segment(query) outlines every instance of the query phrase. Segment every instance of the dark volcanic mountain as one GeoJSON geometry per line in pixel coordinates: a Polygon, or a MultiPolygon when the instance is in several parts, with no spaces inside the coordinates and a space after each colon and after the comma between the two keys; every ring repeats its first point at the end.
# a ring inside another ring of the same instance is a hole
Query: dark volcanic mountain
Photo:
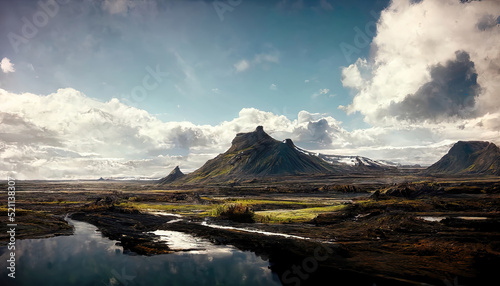
{"type": "Polygon", "coordinates": [[[238,133],[232,142],[232,146],[224,153],[208,161],[200,168],[186,177],[186,182],[196,182],[208,179],[212,180],[241,179],[253,177],[260,177],[272,175],[285,175],[308,174],[329,173],[335,170],[333,167],[319,158],[303,153],[298,150],[290,139],[285,140],[281,142],[272,138],[264,131],[262,126],[258,126],[255,131],[247,133],[238,133]]]}
{"type": "MultiPolygon", "coordinates": [[[[275,140],[264,131],[262,126],[258,126],[255,131],[247,133],[240,133],[233,139],[231,147],[224,153],[208,161],[199,169],[176,181],[176,183],[183,183],[222,182],[270,176],[314,174],[344,174],[356,171],[363,171],[369,162],[377,162],[364,157],[344,156],[337,156],[329,157],[307,151],[295,146],[291,139],[281,141],[275,140]],[[365,159],[359,162],[359,158],[365,159]]],[[[381,164],[378,169],[384,169],[381,164]]]]}
{"type": "Polygon", "coordinates": [[[158,184],[165,184],[170,183],[176,180],[185,176],[185,174],[180,170],[179,166],[176,166],[169,174],[169,175],[159,180],[158,184]]]}
{"type": "Polygon", "coordinates": [[[437,162],[426,169],[426,173],[431,174],[451,174],[455,175],[466,174],[489,175],[500,175],[500,149],[493,143],[481,141],[459,141],[450,149],[448,153],[437,162]]]}

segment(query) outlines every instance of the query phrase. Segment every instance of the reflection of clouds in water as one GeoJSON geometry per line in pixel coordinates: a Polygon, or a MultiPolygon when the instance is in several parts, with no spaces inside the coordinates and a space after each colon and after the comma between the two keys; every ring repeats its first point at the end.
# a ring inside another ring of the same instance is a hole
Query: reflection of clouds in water
{"type": "Polygon", "coordinates": [[[95,253],[100,257],[104,256],[104,253],[100,253],[95,250],[102,249],[110,250],[114,253],[116,248],[123,249],[115,245],[116,241],[112,241],[108,239],[100,239],[103,237],[94,231],[98,228],[86,223],[68,220],[69,223],[75,226],[75,233],[71,236],[60,236],[47,239],[34,239],[20,240],[16,242],[16,255],[22,262],[26,266],[30,268],[36,268],[41,260],[50,265],[60,264],[71,261],[76,256],[87,256],[88,253],[95,253]]]}
{"type": "MultiPolygon", "coordinates": [[[[145,284],[161,281],[169,281],[169,285],[180,285],[185,282],[188,285],[273,285],[272,275],[271,271],[266,267],[270,265],[250,252],[243,252],[234,250],[228,255],[215,258],[207,255],[188,253],[184,253],[173,255],[164,255],[151,257],[151,262],[148,267],[147,272],[151,272],[158,273],[156,279],[149,277],[145,284]],[[169,269],[169,273],[164,270],[169,269]],[[171,271],[175,269],[177,272],[171,271]]],[[[281,285],[277,282],[274,282],[275,285],[281,285]]]]}
{"type": "MultiPolygon", "coordinates": [[[[182,250],[187,251],[192,254],[208,254],[207,258],[210,262],[214,258],[218,258],[226,256],[231,256],[236,248],[223,245],[215,245],[208,240],[190,235],[185,233],[175,231],[159,230],[151,232],[159,237],[159,240],[164,241],[168,245],[170,249],[175,250],[182,250]]],[[[179,252],[174,255],[182,255],[184,252],[179,252]]]]}
{"type": "MultiPolygon", "coordinates": [[[[113,276],[113,270],[121,274],[121,269],[125,269],[127,274],[136,277],[129,285],[180,285],[184,286],[193,285],[280,285],[276,275],[268,269],[269,263],[261,259],[251,252],[243,252],[231,247],[214,245],[206,241],[186,235],[182,238],[186,241],[194,241],[203,245],[203,251],[189,252],[180,252],[173,254],[150,256],[136,256],[124,255],[121,247],[115,245],[116,241],[112,241],[101,236],[91,224],[69,220],[75,227],[75,234],[71,236],[62,236],[45,239],[19,240],[16,243],[16,260],[19,259],[16,269],[16,285],[36,285],[42,282],[47,285],[110,285],[119,278],[113,276]]],[[[0,251],[0,259],[6,261],[10,252],[4,246],[0,251]]],[[[5,285],[4,281],[8,270],[1,268],[0,273],[0,285],[5,285]]]]}

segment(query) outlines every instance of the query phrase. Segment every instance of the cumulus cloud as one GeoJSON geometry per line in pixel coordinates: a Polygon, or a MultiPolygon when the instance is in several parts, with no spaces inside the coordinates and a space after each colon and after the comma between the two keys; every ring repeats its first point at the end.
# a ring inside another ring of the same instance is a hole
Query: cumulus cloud
{"type": "Polygon", "coordinates": [[[456,60],[449,60],[444,66],[439,64],[430,68],[430,81],[422,85],[414,94],[406,96],[403,101],[396,103],[392,103],[389,107],[389,113],[400,119],[419,120],[427,120],[440,121],[440,119],[457,117],[466,118],[474,116],[475,101],[480,91],[480,87],[477,82],[477,74],[474,67],[474,63],[470,61],[469,53],[461,51],[456,51],[456,60]]]}
{"type": "Polygon", "coordinates": [[[267,132],[279,138],[290,138],[317,146],[333,143],[325,134],[335,129],[337,122],[332,118],[327,118],[327,123],[321,121],[323,117],[302,111],[298,119],[292,120],[284,116],[251,108],[245,108],[240,111],[238,117],[215,126],[205,125],[196,125],[190,122],[163,122],[147,112],[127,105],[116,99],[105,102],[97,101],[74,89],[67,88],[48,95],[39,95],[27,93],[15,94],[0,89],[0,141],[1,173],[12,172],[20,179],[69,178],[97,178],[103,176],[126,177],[131,176],[160,177],[168,173],[169,169],[180,164],[184,171],[192,171],[200,166],[207,160],[226,150],[236,133],[252,131],[259,125],[265,126],[267,132]]]}
{"type": "MultiPolygon", "coordinates": [[[[436,123],[444,121],[461,120],[456,125],[468,124],[472,119],[477,120],[489,114],[496,114],[500,108],[500,102],[497,95],[500,88],[500,70],[497,63],[500,62],[500,53],[497,48],[500,41],[500,29],[494,28],[496,19],[491,15],[492,11],[500,11],[500,1],[469,1],[461,2],[453,0],[433,1],[393,1],[382,13],[377,25],[377,33],[372,42],[372,55],[369,59],[361,58],[342,70],[342,84],[354,92],[353,102],[344,109],[350,114],[357,112],[362,114],[366,122],[374,126],[409,126],[417,121],[422,122],[430,121],[436,123]]],[[[450,130],[456,128],[455,124],[449,124],[445,126],[450,130]]]]}
{"type": "Polygon", "coordinates": [[[243,59],[234,64],[234,66],[237,72],[242,72],[246,70],[250,67],[250,65],[248,61],[243,59]]]}
{"type": "Polygon", "coordinates": [[[0,65],[0,69],[5,73],[15,72],[14,66],[8,58],[5,57],[1,60],[0,65]]]}
{"type": "Polygon", "coordinates": [[[495,27],[500,24],[500,16],[498,16],[498,18],[493,15],[489,14],[485,14],[487,15],[483,15],[479,20],[477,24],[477,28],[482,31],[483,31],[494,28],[495,27]]]}
{"type": "Polygon", "coordinates": [[[269,134],[279,140],[290,138],[299,146],[311,150],[330,154],[353,155],[362,155],[377,159],[386,159],[404,163],[409,162],[427,164],[432,163],[441,157],[453,142],[466,139],[487,140],[498,139],[499,115],[490,114],[481,118],[473,118],[451,129],[428,123],[413,126],[373,127],[348,131],[343,127],[341,122],[329,115],[300,111],[295,119],[252,108],[243,108],[236,117],[216,125],[197,125],[190,122],[164,122],[145,111],[126,105],[115,98],[103,103],[73,89],[67,88],[48,95],[39,95],[27,93],[16,94],[0,89],[0,175],[14,175],[19,179],[65,179],[111,177],[138,177],[157,178],[167,175],[174,166],[179,165],[183,171],[191,172],[229,147],[236,133],[253,131],[257,125],[262,125],[269,134]]]}

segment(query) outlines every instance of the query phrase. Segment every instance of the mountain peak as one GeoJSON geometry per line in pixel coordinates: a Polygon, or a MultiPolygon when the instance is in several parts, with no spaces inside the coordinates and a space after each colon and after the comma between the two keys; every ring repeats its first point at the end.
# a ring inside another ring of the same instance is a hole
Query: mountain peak
{"type": "Polygon", "coordinates": [[[174,181],[186,175],[180,170],[179,166],[176,166],[169,174],[169,175],[159,180],[158,184],[166,184],[174,181]]]}
{"type": "Polygon", "coordinates": [[[282,143],[287,145],[291,147],[295,147],[295,146],[292,140],[288,138],[284,140],[283,141],[282,143]]]}
{"type": "Polygon", "coordinates": [[[207,181],[220,182],[237,179],[241,180],[260,177],[286,175],[315,174],[327,174],[333,172],[339,172],[347,170],[333,166],[316,156],[311,155],[307,152],[301,151],[294,144],[291,139],[277,140],[273,138],[265,132],[263,126],[258,126],[254,131],[243,133],[238,133],[232,142],[232,146],[224,153],[208,161],[200,168],[194,172],[187,175],[181,182],[194,183],[198,183],[207,181]]]}
{"type": "Polygon", "coordinates": [[[181,173],[182,173],[179,167],[180,166],[176,166],[170,173],[170,174],[181,173]]]}
{"type": "Polygon", "coordinates": [[[278,142],[278,141],[274,139],[270,136],[264,131],[263,126],[258,126],[254,131],[246,133],[238,133],[232,142],[232,145],[228,152],[234,152],[238,150],[241,150],[249,148],[253,146],[260,145],[265,145],[272,144],[278,142]]]}
{"type": "Polygon", "coordinates": [[[446,155],[441,158],[438,162],[427,168],[427,173],[463,174],[479,174],[500,175],[500,149],[493,143],[482,141],[457,141],[446,155]]]}

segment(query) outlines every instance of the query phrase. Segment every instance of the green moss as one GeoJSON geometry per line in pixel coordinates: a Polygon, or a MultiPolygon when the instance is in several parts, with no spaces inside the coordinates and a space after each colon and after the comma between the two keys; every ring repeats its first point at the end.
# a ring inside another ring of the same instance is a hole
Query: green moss
{"type": "Polygon", "coordinates": [[[265,204],[274,205],[282,205],[286,207],[286,206],[295,205],[300,205],[306,207],[314,207],[325,206],[323,205],[325,204],[300,201],[282,200],[272,200],[252,199],[228,199],[223,201],[226,202],[240,203],[244,205],[267,205],[265,204]]]}
{"type": "Polygon", "coordinates": [[[36,202],[36,204],[76,204],[87,203],[84,201],[52,201],[48,202],[36,202]]]}
{"type": "Polygon", "coordinates": [[[296,210],[283,210],[261,211],[255,213],[255,219],[257,222],[270,223],[291,223],[306,222],[311,220],[318,216],[319,214],[339,211],[347,207],[344,205],[332,205],[334,206],[317,207],[311,208],[307,208],[296,210]]]}
{"type": "Polygon", "coordinates": [[[226,219],[228,219],[239,222],[254,222],[254,213],[252,209],[248,206],[246,206],[240,203],[227,203],[229,204],[216,205],[209,213],[210,216],[216,217],[220,217],[226,219]]]}
{"type": "Polygon", "coordinates": [[[254,149],[255,146],[253,145],[249,147],[244,149],[240,150],[237,152],[230,153],[225,155],[224,158],[230,159],[231,158],[232,158],[237,155],[252,149],[254,149]]]}
{"type": "Polygon", "coordinates": [[[206,214],[215,207],[211,205],[191,204],[150,204],[131,202],[125,202],[117,205],[117,206],[127,208],[133,208],[141,210],[149,210],[164,211],[174,213],[187,215],[200,214],[206,214]]]}

